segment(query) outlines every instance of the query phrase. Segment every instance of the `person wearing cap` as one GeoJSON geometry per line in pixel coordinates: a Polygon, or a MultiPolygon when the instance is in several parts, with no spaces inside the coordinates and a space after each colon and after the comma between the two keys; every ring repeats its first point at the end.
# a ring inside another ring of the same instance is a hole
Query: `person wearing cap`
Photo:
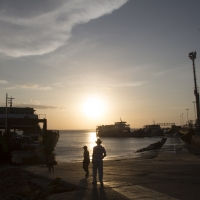
{"type": "Polygon", "coordinates": [[[99,181],[102,187],[103,185],[103,158],[106,157],[106,152],[105,148],[101,145],[102,142],[100,138],[98,138],[96,142],[97,146],[96,145],[93,149],[92,159],[93,167],[93,180],[92,184],[95,185],[97,184],[97,179],[96,181],[97,174],[97,170],[98,172],[99,181]]]}
{"type": "Polygon", "coordinates": [[[83,147],[84,151],[83,156],[84,157],[83,162],[83,168],[86,173],[85,176],[88,177],[89,175],[89,169],[88,168],[90,161],[89,151],[87,150],[87,146],[85,146],[83,147]]]}

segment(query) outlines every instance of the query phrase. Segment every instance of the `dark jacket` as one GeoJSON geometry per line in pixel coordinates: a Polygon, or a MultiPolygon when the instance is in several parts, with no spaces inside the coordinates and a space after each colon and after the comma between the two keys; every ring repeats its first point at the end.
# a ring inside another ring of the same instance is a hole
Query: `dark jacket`
{"type": "Polygon", "coordinates": [[[90,159],[89,152],[88,150],[84,150],[84,154],[83,152],[84,159],[83,162],[86,163],[90,163],[90,159]]]}

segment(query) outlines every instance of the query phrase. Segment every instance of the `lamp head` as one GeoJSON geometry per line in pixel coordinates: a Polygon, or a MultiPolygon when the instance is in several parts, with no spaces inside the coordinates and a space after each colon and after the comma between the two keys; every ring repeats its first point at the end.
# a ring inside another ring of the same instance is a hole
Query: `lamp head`
{"type": "Polygon", "coordinates": [[[192,52],[191,51],[188,55],[188,56],[191,60],[195,60],[196,58],[196,51],[192,52]]]}

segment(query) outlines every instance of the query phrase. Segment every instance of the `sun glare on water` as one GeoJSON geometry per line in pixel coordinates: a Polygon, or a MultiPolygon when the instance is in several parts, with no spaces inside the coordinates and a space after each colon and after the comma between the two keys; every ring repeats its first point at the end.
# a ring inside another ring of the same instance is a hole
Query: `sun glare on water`
{"type": "Polygon", "coordinates": [[[105,111],[105,105],[103,101],[99,98],[95,97],[91,97],[84,101],[83,106],[83,111],[84,115],[86,115],[88,117],[92,118],[96,118],[102,116],[105,111]]]}

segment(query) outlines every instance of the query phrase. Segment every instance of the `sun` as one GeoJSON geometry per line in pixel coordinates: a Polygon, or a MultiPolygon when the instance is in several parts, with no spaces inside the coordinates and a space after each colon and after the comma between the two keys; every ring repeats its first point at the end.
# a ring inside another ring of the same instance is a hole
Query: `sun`
{"type": "Polygon", "coordinates": [[[87,99],[86,99],[83,104],[82,108],[84,115],[86,115],[88,117],[92,118],[96,118],[102,116],[105,111],[105,104],[103,100],[97,97],[91,97],[87,99]]]}

